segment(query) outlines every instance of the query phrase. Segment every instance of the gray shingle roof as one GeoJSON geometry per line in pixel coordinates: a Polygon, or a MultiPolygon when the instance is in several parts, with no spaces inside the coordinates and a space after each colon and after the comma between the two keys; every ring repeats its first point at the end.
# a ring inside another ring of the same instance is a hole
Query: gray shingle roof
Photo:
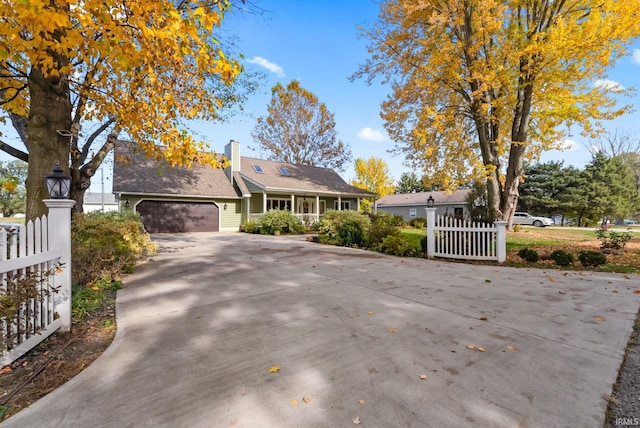
{"type": "Polygon", "coordinates": [[[131,163],[125,166],[118,162],[114,162],[114,170],[113,193],[121,193],[158,195],[237,198],[241,196],[238,191],[231,183],[223,170],[219,168],[213,168],[209,166],[195,165],[190,169],[181,167],[177,168],[170,167],[165,160],[158,161],[147,158],[143,155],[133,155],[125,149],[116,150],[116,156],[120,154],[131,157],[131,163]]]}
{"type": "Polygon", "coordinates": [[[426,205],[428,197],[432,195],[435,204],[457,204],[466,203],[466,199],[471,189],[459,189],[451,194],[448,194],[444,191],[422,192],[416,193],[388,195],[377,201],[377,206],[422,205],[426,205]]]}
{"type": "Polygon", "coordinates": [[[114,162],[114,173],[113,192],[118,193],[204,197],[239,197],[250,193],[243,180],[247,180],[268,191],[301,192],[348,195],[364,197],[372,197],[376,195],[348,184],[333,170],[319,167],[289,164],[248,157],[241,157],[241,171],[233,173],[237,187],[233,186],[223,169],[213,169],[208,166],[194,165],[192,169],[170,167],[166,162],[149,159],[140,154],[134,155],[125,147],[116,148],[116,156],[122,155],[130,157],[132,162],[124,167],[120,162],[114,162]],[[263,171],[262,175],[255,171],[252,165],[260,165],[263,171]],[[285,167],[290,176],[283,176],[279,170],[280,167],[285,167]]]}
{"type": "Polygon", "coordinates": [[[372,197],[376,195],[348,184],[332,169],[305,165],[290,164],[248,157],[241,157],[241,175],[246,179],[267,190],[277,190],[304,192],[305,191],[317,193],[336,194],[346,194],[364,197],[372,197]],[[285,167],[289,175],[285,176],[280,173],[279,168],[285,167]],[[264,173],[256,172],[252,165],[259,165],[264,173]]]}

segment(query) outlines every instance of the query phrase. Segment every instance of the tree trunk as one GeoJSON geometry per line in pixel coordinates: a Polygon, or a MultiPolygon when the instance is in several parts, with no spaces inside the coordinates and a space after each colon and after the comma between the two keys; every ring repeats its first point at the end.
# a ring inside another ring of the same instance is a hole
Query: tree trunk
{"type": "Polygon", "coordinates": [[[507,221],[507,229],[511,231],[513,219],[513,216],[516,210],[519,196],[518,188],[524,165],[524,156],[526,149],[525,143],[519,143],[513,142],[510,151],[509,160],[505,178],[505,183],[502,195],[500,209],[502,215],[501,217],[503,221],[507,221]]]}
{"type": "Polygon", "coordinates": [[[45,183],[44,177],[52,172],[57,161],[67,175],[69,172],[69,137],[61,135],[58,131],[69,131],[71,123],[72,106],[70,100],[69,85],[65,75],[44,77],[40,69],[34,67],[30,72],[28,81],[30,96],[30,108],[28,122],[28,139],[27,148],[29,153],[28,176],[26,181],[27,195],[27,209],[26,215],[28,220],[39,217],[48,211],[42,200],[49,198],[45,183]]]}

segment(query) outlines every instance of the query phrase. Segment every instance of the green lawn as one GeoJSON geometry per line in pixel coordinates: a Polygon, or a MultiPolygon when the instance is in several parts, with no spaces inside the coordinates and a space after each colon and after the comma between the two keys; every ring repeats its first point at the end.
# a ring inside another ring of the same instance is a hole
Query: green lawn
{"type": "MultiPolygon", "coordinates": [[[[599,251],[600,243],[597,239],[596,230],[585,230],[569,228],[539,228],[523,227],[517,232],[512,231],[508,232],[506,245],[507,253],[507,261],[504,265],[519,266],[532,266],[545,268],[556,267],[552,262],[541,262],[533,265],[525,262],[517,256],[519,250],[526,247],[535,250],[541,255],[548,254],[555,250],[562,249],[576,256],[580,251],[587,250],[599,251]]],[[[640,273],[640,233],[633,233],[633,239],[627,244],[626,251],[621,255],[609,255],[607,264],[600,267],[596,270],[626,273],[640,273]]],[[[407,239],[414,240],[419,244],[421,239],[426,235],[426,229],[400,229],[407,239]]],[[[616,228],[616,232],[625,232],[627,228],[616,228]]],[[[574,269],[580,269],[579,263],[575,262],[574,269]]]]}

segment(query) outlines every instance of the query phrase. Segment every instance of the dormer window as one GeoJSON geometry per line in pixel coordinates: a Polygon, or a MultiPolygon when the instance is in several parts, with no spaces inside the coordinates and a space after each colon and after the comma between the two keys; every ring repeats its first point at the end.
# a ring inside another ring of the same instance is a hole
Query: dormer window
{"type": "Polygon", "coordinates": [[[258,173],[263,174],[264,172],[261,166],[259,165],[254,165],[256,164],[252,165],[252,166],[256,173],[258,173]]]}
{"type": "Polygon", "coordinates": [[[284,176],[290,176],[290,175],[286,169],[285,167],[279,167],[278,169],[281,175],[284,176]]]}

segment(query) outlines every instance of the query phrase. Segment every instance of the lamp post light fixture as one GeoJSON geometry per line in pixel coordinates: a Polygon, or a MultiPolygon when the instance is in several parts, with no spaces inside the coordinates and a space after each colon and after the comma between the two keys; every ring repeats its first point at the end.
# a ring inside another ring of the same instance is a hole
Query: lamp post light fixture
{"type": "Polygon", "coordinates": [[[56,163],[54,169],[50,175],[45,176],[45,180],[49,197],[52,199],[67,199],[69,195],[71,180],[70,176],[65,175],[59,163],[56,163]]]}
{"type": "Polygon", "coordinates": [[[124,206],[125,209],[129,209],[130,207],[130,203],[128,199],[125,199],[124,206]]]}
{"type": "Polygon", "coordinates": [[[434,199],[431,194],[427,200],[427,207],[429,208],[433,208],[434,206],[434,199]]]}
{"type": "Polygon", "coordinates": [[[228,207],[228,205],[226,202],[223,206],[223,209],[226,211],[228,207]]]}

